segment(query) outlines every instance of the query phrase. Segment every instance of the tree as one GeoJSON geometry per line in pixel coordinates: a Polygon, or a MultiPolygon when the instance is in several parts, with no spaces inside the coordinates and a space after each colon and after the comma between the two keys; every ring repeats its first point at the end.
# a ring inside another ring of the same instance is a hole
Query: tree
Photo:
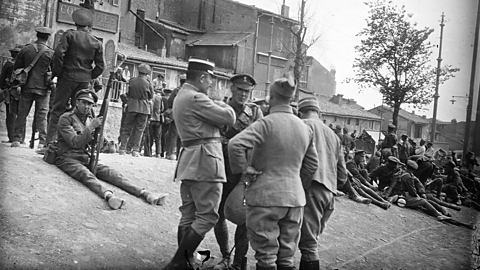
{"type": "MultiPolygon", "coordinates": [[[[427,40],[434,30],[430,28],[417,29],[417,23],[409,21],[413,15],[407,14],[404,5],[400,8],[392,5],[392,0],[387,3],[375,1],[365,3],[370,7],[367,25],[357,36],[362,36],[361,45],[354,47],[359,56],[355,60],[353,67],[356,74],[353,80],[363,89],[375,86],[384,97],[384,102],[393,108],[392,122],[396,125],[401,104],[411,104],[415,107],[421,107],[431,103],[434,94],[436,75],[436,69],[430,65],[433,46],[427,40]]],[[[440,85],[452,77],[460,69],[447,65],[440,68],[440,85]]]]}

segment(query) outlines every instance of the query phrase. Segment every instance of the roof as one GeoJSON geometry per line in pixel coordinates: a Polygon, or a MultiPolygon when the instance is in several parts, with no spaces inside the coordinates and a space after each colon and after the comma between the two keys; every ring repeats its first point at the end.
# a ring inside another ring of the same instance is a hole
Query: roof
{"type": "Polygon", "coordinates": [[[174,27],[190,33],[205,33],[205,31],[197,28],[194,28],[190,26],[181,24],[176,22],[163,19],[159,19],[157,20],[161,23],[163,23],[172,27],[174,27]]]}
{"type": "Polygon", "coordinates": [[[376,120],[381,120],[381,117],[365,110],[360,109],[357,105],[344,104],[340,105],[330,101],[330,97],[322,96],[317,96],[319,103],[320,107],[320,111],[322,114],[340,116],[353,117],[376,120]]]}
{"type": "MultiPolygon", "coordinates": [[[[415,124],[430,124],[430,121],[427,119],[415,114],[409,112],[400,108],[399,115],[399,116],[403,118],[411,121],[415,124]]],[[[383,106],[384,111],[385,110],[389,110],[387,111],[393,112],[393,108],[383,105],[381,105],[368,110],[370,112],[378,112],[379,108],[381,110],[383,106]]]]}
{"type": "MultiPolygon", "coordinates": [[[[447,122],[437,119],[436,120],[436,124],[439,125],[439,124],[442,125],[446,125],[451,123],[452,122],[447,122]]],[[[427,120],[431,123],[433,122],[433,118],[428,118],[427,120]]]]}
{"type": "Polygon", "coordinates": [[[158,25],[163,27],[169,30],[186,35],[189,35],[189,33],[179,28],[172,26],[169,25],[164,23],[154,21],[147,18],[144,20],[146,21],[150,24],[158,25]]]}
{"type": "MultiPolygon", "coordinates": [[[[118,43],[118,51],[121,53],[126,55],[127,59],[136,60],[141,62],[158,64],[165,67],[169,67],[175,69],[182,70],[186,71],[188,66],[188,62],[170,58],[161,57],[153,53],[133,47],[127,45],[122,43],[118,43]]],[[[215,74],[224,77],[229,78],[233,76],[233,72],[229,70],[216,67],[214,71],[215,74]]]]}
{"type": "Polygon", "coordinates": [[[244,40],[255,33],[251,32],[211,32],[204,34],[195,34],[188,37],[186,41],[187,45],[194,45],[215,46],[230,46],[235,45],[244,40]]]}

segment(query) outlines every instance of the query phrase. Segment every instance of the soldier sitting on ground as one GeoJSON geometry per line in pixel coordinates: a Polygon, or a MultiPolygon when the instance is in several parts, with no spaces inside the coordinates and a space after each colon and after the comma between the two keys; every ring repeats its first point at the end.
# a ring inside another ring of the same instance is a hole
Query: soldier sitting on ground
{"type": "Polygon", "coordinates": [[[58,144],[57,157],[55,161],[55,165],[69,175],[85,185],[98,195],[106,200],[109,206],[114,210],[120,209],[125,204],[124,200],[115,196],[99,179],[109,183],[118,187],[137,197],[141,197],[150,204],[159,205],[164,204],[167,194],[154,195],[145,189],[139,187],[115,170],[99,163],[96,168],[98,168],[95,175],[87,168],[89,161],[89,156],[87,150],[87,146],[93,139],[92,132],[102,124],[103,117],[90,118],[90,114],[93,104],[97,102],[98,98],[94,92],[87,89],[79,91],[76,95],[76,107],[70,112],[65,113],[60,117],[58,125],[58,144]]]}

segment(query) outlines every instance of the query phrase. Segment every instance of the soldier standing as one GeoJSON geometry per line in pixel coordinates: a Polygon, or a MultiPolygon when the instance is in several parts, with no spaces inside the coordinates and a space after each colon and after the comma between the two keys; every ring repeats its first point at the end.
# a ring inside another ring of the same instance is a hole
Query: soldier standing
{"type": "Polygon", "coordinates": [[[121,132],[121,143],[119,151],[119,155],[124,155],[126,152],[127,145],[132,145],[132,156],[137,157],[139,156],[140,144],[142,139],[142,135],[145,129],[151,110],[151,106],[150,102],[153,97],[153,90],[151,82],[147,79],[147,75],[151,73],[151,69],[149,65],[145,64],[140,64],[138,67],[139,76],[130,80],[129,85],[129,90],[127,94],[128,101],[126,110],[127,110],[124,127],[121,132]],[[131,140],[131,144],[126,142],[131,140]]]}
{"type": "Polygon", "coordinates": [[[182,147],[177,165],[175,179],[182,182],[180,188],[182,203],[180,207],[181,217],[178,229],[178,248],[172,260],[164,269],[187,269],[186,256],[190,263],[193,259],[193,253],[203,239],[206,233],[211,230],[218,220],[218,211],[222,190],[222,185],[226,180],[220,133],[220,127],[226,125],[233,125],[235,121],[235,111],[225,103],[212,101],[207,95],[208,89],[211,88],[214,63],[207,60],[195,58],[190,58],[185,82],[174,101],[173,108],[173,116],[176,122],[178,133],[182,141],[182,147]]]}
{"type": "MultiPolygon", "coordinates": [[[[10,80],[13,70],[13,66],[15,62],[17,56],[23,47],[23,46],[17,44],[14,48],[10,49],[10,52],[12,59],[7,61],[2,68],[0,75],[0,100],[5,98],[6,110],[6,125],[7,129],[8,141],[2,141],[2,143],[11,143],[13,142],[15,123],[17,118],[19,102],[19,94],[16,89],[18,87],[11,87],[10,80]]],[[[24,142],[25,132],[24,130],[21,142],[24,142]]]]}
{"type": "Polygon", "coordinates": [[[230,140],[228,148],[232,173],[247,173],[251,178],[245,191],[246,211],[246,224],[251,245],[255,251],[256,269],[294,269],[294,257],[300,236],[300,230],[303,218],[303,207],[306,201],[302,180],[306,185],[318,168],[318,158],[315,148],[312,131],[298,117],[293,114],[290,102],[294,95],[295,87],[293,77],[290,73],[288,77],[277,79],[270,87],[270,114],[252,124],[230,140]],[[251,163],[247,158],[247,149],[252,151],[251,163]]]}
{"type": "MultiPolygon", "coordinates": [[[[225,168],[227,181],[223,186],[223,190],[222,197],[219,208],[219,219],[214,228],[215,235],[223,257],[222,261],[215,266],[213,270],[222,270],[229,269],[230,255],[228,229],[224,211],[226,199],[231,192],[240,181],[241,174],[233,174],[229,165],[228,152],[228,141],[255,121],[263,117],[262,112],[258,106],[252,103],[247,103],[250,93],[256,85],[255,79],[251,76],[247,74],[238,74],[229,79],[232,83],[231,89],[232,95],[229,104],[235,111],[236,117],[236,123],[232,126],[226,127],[221,131],[222,135],[223,152],[225,163],[225,168]]],[[[240,270],[242,259],[246,254],[248,250],[248,241],[246,224],[239,224],[236,229],[235,236],[235,243],[236,251],[231,269],[235,269],[240,270]]]]}
{"type": "Polygon", "coordinates": [[[51,28],[44,27],[40,27],[34,30],[37,32],[37,41],[26,46],[20,51],[15,61],[13,69],[26,68],[37,59],[33,66],[29,72],[27,82],[21,88],[21,93],[18,116],[16,121],[13,142],[10,147],[18,147],[24,135],[27,117],[34,102],[35,102],[35,112],[34,121],[36,121],[36,128],[39,132],[39,141],[38,149],[43,149],[45,143],[47,130],[47,116],[49,108],[49,89],[51,82],[51,63],[53,54],[53,50],[45,44],[53,32],[51,28]]]}
{"type": "Polygon", "coordinates": [[[316,270],[320,269],[318,245],[318,240],[319,236],[323,231],[327,222],[334,210],[334,197],[337,192],[337,186],[343,186],[347,180],[347,171],[344,159],[342,146],[339,138],[319,117],[320,110],[318,100],[314,97],[300,99],[299,106],[299,110],[302,120],[313,130],[316,149],[318,156],[318,168],[313,177],[310,185],[304,186],[306,195],[306,204],[304,208],[304,218],[302,226],[299,247],[302,255],[300,263],[300,270],[316,270]]]}
{"type": "Polygon", "coordinates": [[[166,114],[166,116],[170,118],[171,122],[170,122],[166,136],[166,158],[173,161],[173,150],[177,147],[177,160],[178,158],[178,154],[180,146],[178,143],[179,141],[176,127],[174,118],[172,115],[172,111],[175,98],[186,80],[186,75],[182,73],[179,77],[180,81],[180,86],[174,89],[170,95],[168,99],[168,108],[166,114]]]}
{"type": "MultiPolygon", "coordinates": [[[[58,119],[65,111],[69,100],[71,100],[71,107],[75,108],[75,95],[81,89],[87,89],[91,80],[100,76],[104,69],[104,65],[102,43],[96,38],[91,33],[93,22],[93,13],[89,10],[82,8],[75,10],[72,14],[72,18],[76,25],[77,29],[66,31],[62,36],[58,45],[55,49],[53,60],[53,75],[58,77],[56,92],[48,125],[48,131],[45,143],[45,146],[55,140],[57,128],[58,119]]],[[[43,154],[45,150],[37,152],[43,154]]]]}
{"type": "Polygon", "coordinates": [[[397,136],[395,133],[396,126],[390,123],[389,125],[388,123],[387,133],[381,147],[381,151],[382,155],[384,161],[386,161],[389,156],[392,155],[396,157],[398,157],[397,148],[397,136]]]}
{"type": "Polygon", "coordinates": [[[54,164],[63,171],[78,181],[85,185],[99,196],[106,200],[111,209],[115,210],[119,209],[125,204],[124,200],[114,195],[99,179],[116,186],[135,196],[143,198],[147,202],[154,205],[163,205],[168,194],[154,194],[139,187],[129,180],[123,177],[120,173],[113,169],[101,164],[96,165],[97,170],[95,175],[88,169],[89,157],[87,150],[87,146],[93,139],[92,132],[103,123],[103,115],[90,120],[90,113],[93,105],[97,102],[98,98],[94,92],[87,89],[76,92],[76,107],[71,111],[63,114],[59,120],[57,157],[54,164]]]}
{"type": "Polygon", "coordinates": [[[167,140],[170,123],[172,122],[171,117],[171,109],[169,112],[168,107],[168,100],[172,92],[172,89],[168,89],[166,87],[163,91],[162,102],[164,110],[161,115],[162,121],[161,120],[162,125],[161,130],[161,150],[160,157],[164,157],[164,153],[167,146],[167,140]]]}
{"type": "Polygon", "coordinates": [[[153,144],[155,144],[155,157],[160,157],[160,153],[162,152],[161,145],[162,121],[162,114],[165,110],[165,107],[163,105],[163,99],[161,95],[162,90],[158,88],[155,92],[154,96],[152,100],[152,109],[149,128],[150,144],[149,146],[144,146],[147,147],[152,148],[153,144]]]}

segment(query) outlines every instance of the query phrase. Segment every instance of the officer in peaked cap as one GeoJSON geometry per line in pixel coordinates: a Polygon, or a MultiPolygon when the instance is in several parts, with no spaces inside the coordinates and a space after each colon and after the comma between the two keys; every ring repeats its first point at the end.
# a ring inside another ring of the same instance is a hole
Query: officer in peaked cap
{"type": "MultiPolygon", "coordinates": [[[[189,71],[193,70],[200,71],[204,71],[211,75],[212,76],[214,76],[214,73],[215,63],[207,59],[194,57],[190,57],[188,61],[188,69],[189,71]]],[[[188,78],[188,73],[187,75],[187,80],[188,78]]]]}
{"type": "MultiPolygon", "coordinates": [[[[93,14],[89,9],[79,8],[72,13],[72,18],[76,25],[76,29],[68,30],[63,33],[58,44],[55,49],[53,60],[53,75],[58,78],[57,83],[56,94],[55,94],[48,124],[48,130],[46,140],[46,145],[54,141],[57,134],[57,126],[60,116],[64,113],[69,100],[80,90],[87,88],[90,82],[98,77],[103,73],[105,65],[103,54],[103,45],[96,37],[91,34],[94,18],[93,14]]],[[[74,108],[76,100],[71,99],[71,103],[74,108]]]]}
{"type": "Polygon", "coordinates": [[[245,190],[245,199],[248,206],[246,210],[246,222],[248,238],[251,242],[251,247],[256,251],[257,268],[261,267],[267,269],[291,269],[294,255],[300,234],[301,221],[303,217],[303,207],[306,203],[305,194],[298,170],[304,172],[308,175],[313,175],[318,167],[318,157],[310,128],[300,119],[293,114],[290,103],[295,91],[295,82],[291,73],[274,81],[270,88],[270,115],[252,124],[229,141],[228,152],[232,174],[244,173],[250,181],[256,181],[245,190]],[[247,150],[251,150],[252,155],[250,160],[247,150]],[[282,241],[278,241],[278,235],[282,236],[282,241]],[[277,262],[276,258],[283,258],[277,262]],[[277,177],[280,175],[289,177],[277,177]]]}
{"type": "Polygon", "coordinates": [[[76,96],[75,96],[77,100],[84,100],[89,102],[93,104],[97,103],[98,99],[98,97],[95,92],[88,89],[84,89],[77,92],[76,96]]]}
{"type": "Polygon", "coordinates": [[[219,219],[214,228],[216,238],[224,259],[215,266],[214,270],[229,269],[230,253],[227,224],[226,218],[237,225],[235,243],[237,243],[233,264],[233,268],[237,269],[241,267],[241,260],[246,254],[248,250],[248,239],[246,233],[245,207],[238,207],[234,201],[230,200],[228,204],[226,202],[229,195],[237,185],[242,175],[232,173],[229,162],[228,151],[228,142],[240,132],[244,130],[254,122],[263,117],[262,111],[256,104],[247,102],[251,92],[257,83],[251,75],[245,74],[236,74],[229,79],[232,83],[230,90],[232,94],[230,101],[227,103],[235,110],[236,120],[234,126],[226,126],[220,130],[221,134],[224,159],[227,182],[223,186],[222,196],[219,208],[219,219]]]}
{"type": "Polygon", "coordinates": [[[76,25],[81,26],[92,26],[93,24],[94,18],[93,14],[90,10],[83,8],[79,8],[72,13],[72,18],[76,25]]]}
{"type": "Polygon", "coordinates": [[[51,28],[45,27],[39,27],[34,30],[38,33],[40,33],[50,35],[54,32],[53,31],[51,28]]]}

